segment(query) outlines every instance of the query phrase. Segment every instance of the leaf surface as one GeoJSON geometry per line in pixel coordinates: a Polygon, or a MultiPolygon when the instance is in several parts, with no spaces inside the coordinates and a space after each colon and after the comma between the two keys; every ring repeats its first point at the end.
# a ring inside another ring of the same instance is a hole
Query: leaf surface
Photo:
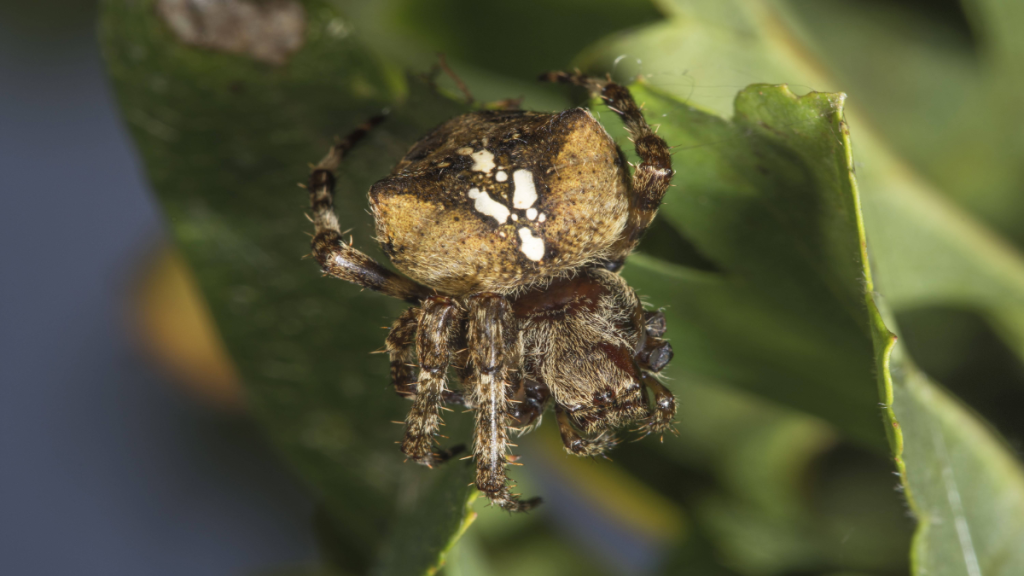
{"type": "Polygon", "coordinates": [[[634,285],[643,287],[649,301],[665,306],[677,358],[670,373],[684,382],[689,378],[732,383],[824,417],[851,437],[877,429],[879,390],[884,404],[890,444],[901,472],[911,507],[920,520],[912,557],[919,574],[1013,574],[1022,569],[1020,550],[1024,550],[1024,478],[1019,463],[985,424],[924,376],[900,352],[891,365],[887,361],[892,340],[874,305],[875,291],[868,268],[851,152],[839,97],[813,93],[798,99],[782,87],[752,86],[737,96],[736,115],[731,123],[690,108],[659,92],[633,87],[649,114],[670,119],[662,123],[661,134],[688,152],[676,155],[677,185],[663,211],[695,247],[723,270],[718,274],[700,272],[648,256],[635,257],[625,273],[634,285]],[[848,410],[846,419],[836,419],[826,404],[835,399],[848,410]],[[799,333],[800,345],[786,346],[799,333]]]}
{"type": "MultiPolygon", "coordinates": [[[[660,3],[669,20],[609,38],[581,56],[582,67],[600,71],[617,68],[623,75],[642,72],[653,85],[691,104],[726,117],[732,114],[732,94],[754,82],[790,85],[794,91],[843,91],[852,95],[847,112],[851,124],[856,126],[857,176],[863,192],[862,199],[873,264],[885,280],[886,296],[894,311],[944,304],[981,313],[1019,357],[1024,360],[1024,255],[1005,238],[995,234],[946,197],[953,181],[919,174],[893,155],[890,145],[881,138],[890,134],[873,126],[896,124],[893,118],[874,112],[891,104],[888,95],[863,94],[848,81],[842,73],[845,60],[825,60],[787,4],[765,0],[665,0],[660,3]],[[880,97],[886,106],[875,104],[880,97]]],[[[952,148],[933,162],[946,168],[963,165],[985,167],[998,160],[999,167],[979,168],[983,175],[965,177],[979,198],[990,192],[1019,199],[1018,185],[992,182],[987,178],[1010,171],[1015,179],[1020,161],[1006,158],[1018,144],[1002,146],[999,154],[987,154],[984,161],[975,162],[970,155],[954,154],[963,144],[976,153],[992,143],[984,133],[962,138],[919,131],[912,133],[928,151],[948,139],[952,148]]],[[[1016,230],[1018,210],[1003,201],[988,211],[1013,220],[1000,231],[1016,230]]],[[[954,78],[943,77],[954,91],[974,84],[967,72],[954,78]]],[[[1008,127],[1007,138],[1017,139],[1024,132],[1003,119],[1016,115],[1003,113],[997,123],[1008,127]]],[[[934,109],[932,115],[912,125],[933,124],[955,115],[934,109]]],[[[965,97],[955,92],[938,102],[952,101],[963,110],[965,97]]],[[[948,74],[962,74],[955,63],[949,71],[944,64],[933,64],[948,74]]],[[[874,69],[887,67],[860,54],[856,62],[871,62],[874,69]]],[[[875,35],[885,33],[871,21],[867,25],[875,35]]],[[[691,153],[685,148],[676,151],[677,157],[691,153]]],[[[921,95],[912,102],[933,102],[921,95]]],[[[1004,6],[1000,0],[981,3],[1004,6]]]]}
{"type": "MultiPolygon", "coordinates": [[[[326,507],[333,534],[331,558],[341,558],[346,572],[365,573],[379,556],[386,540],[400,524],[403,548],[412,551],[400,567],[379,566],[377,574],[426,573],[468,517],[465,504],[474,472],[467,462],[455,462],[440,472],[405,463],[397,448],[407,405],[390,390],[386,357],[370,355],[383,347],[385,330],[404,306],[352,285],[323,278],[314,262],[302,259],[309,251],[308,196],[295,185],[307,178],[309,164],[320,159],[334,140],[388,106],[392,111],[388,120],[348,157],[338,182],[337,207],[343,227],[351,227],[356,246],[379,258],[364,195],[370,184],[384,175],[414,140],[464,108],[406,79],[402,72],[370,52],[359,38],[346,32],[350,23],[334,2],[311,0],[303,4],[308,19],[304,46],[283,66],[272,66],[246,57],[182,45],[148,0],[109,0],[102,6],[101,37],[110,75],[174,240],[194,271],[228,349],[244,381],[248,403],[272,441],[326,507]]],[[[469,416],[457,413],[447,417],[446,435],[467,438],[469,416]]]]}
{"type": "MultiPolygon", "coordinates": [[[[389,120],[347,158],[336,200],[343,226],[351,226],[357,247],[380,259],[366,212],[365,189],[384,175],[415,139],[465,109],[408,79],[396,61],[409,65],[415,44],[376,34],[365,9],[325,0],[305,0],[305,44],[283,66],[182,45],[153,11],[154,0],[105,0],[101,33],[110,73],[171,231],[198,279],[247,387],[248,399],[272,440],[325,505],[332,526],[332,557],[351,573],[430,574],[471,517],[466,508],[472,468],[454,462],[441,472],[404,464],[396,448],[406,405],[388,391],[386,359],[368,354],[380,349],[387,327],[403,306],[356,287],[320,278],[313,263],[299,258],[308,251],[307,197],[295,184],[336,138],[384,108],[392,110],[389,120]]],[[[797,98],[785,88],[761,85],[745,89],[735,98],[735,114],[729,121],[683,102],[699,104],[722,115],[733,115],[734,92],[755,81],[789,82],[818,89],[834,88],[768,4],[752,0],[665,3],[673,17],[637,33],[629,33],[595,47],[586,60],[603,69],[623,54],[640,57],[660,87],[633,86],[648,116],[675,149],[676,188],[672,189],[660,216],[672,225],[653,230],[663,241],[645,243],[626,269],[629,280],[655,306],[665,306],[677,357],[669,374],[685,386],[686,381],[733,385],[818,416],[862,445],[882,452],[887,438],[903,469],[912,508],[922,521],[913,550],[919,573],[1014,574],[1024,571],[1020,465],[974,415],[918,373],[898,352],[888,365],[889,335],[876,310],[841,95],[814,93],[797,98]],[[718,268],[703,272],[690,266],[697,254],[718,268]],[[886,426],[879,426],[879,392],[888,409],[886,426]]],[[[885,294],[894,307],[956,301],[983,311],[1001,327],[1001,334],[1024,357],[1024,266],[1017,252],[970,219],[892,158],[875,138],[857,130],[864,214],[885,294]]],[[[783,443],[737,443],[793,464],[761,468],[776,476],[748,488],[761,501],[791,494],[792,472],[823,444],[808,439],[788,452],[783,443]]],[[[515,92],[518,81],[472,70],[466,79],[478,79],[485,94],[515,92]]],[[[444,434],[468,439],[466,415],[451,414],[444,434]]],[[[778,429],[828,435],[824,424],[778,429]]],[[[740,468],[747,460],[738,455],[723,465],[740,468]]],[[[548,92],[537,92],[539,101],[558,103],[548,92]]]]}

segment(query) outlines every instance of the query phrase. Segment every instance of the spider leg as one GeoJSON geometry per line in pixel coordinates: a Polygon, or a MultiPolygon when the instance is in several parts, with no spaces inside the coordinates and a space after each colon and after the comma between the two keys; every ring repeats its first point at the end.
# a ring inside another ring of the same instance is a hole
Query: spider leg
{"type": "Polygon", "coordinates": [[[413,307],[404,311],[393,324],[385,342],[385,346],[390,358],[390,377],[396,393],[405,398],[412,399],[416,397],[416,377],[412,366],[413,354],[412,346],[415,342],[415,336],[421,312],[420,308],[413,307]]]}
{"type": "MultiPolygon", "coordinates": [[[[385,346],[390,358],[390,372],[391,380],[397,394],[402,397],[411,400],[415,399],[417,392],[417,378],[415,374],[413,362],[414,357],[413,348],[415,341],[415,336],[422,312],[420,308],[413,307],[404,311],[394,323],[385,341],[385,346]]],[[[465,405],[465,401],[461,393],[446,389],[441,393],[445,403],[465,405]]]]}
{"type": "Polygon", "coordinates": [[[517,342],[519,338],[509,303],[502,296],[492,293],[482,293],[468,298],[468,314],[467,337],[472,371],[469,378],[472,385],[472,403],[476,408],[474,451],[477,469],[476,486],[494,503],[509,511],[525,511],[539,504],[539,499],[520,501],[509,489],[506,471],[508,448],[508,432],[511,409],[509,394],[510,373],[517,360],[517,342]]]}
{"type": "Polygon", "coordinates": [[[466,100],[466,104],[471,105],[474,103],[474,98],[466,85],[462,80],[447,63],[445,55],[442,53],[438,53],[438,62],[437,66],[447,75],[453,80],[458,88],[463,94],[466,100]]]}
{"type": "Polygon", "coordinates": [[[654,393],[654,408],[650,417],[645,420],[640,430],[646,435],[651,433],[662,434],[667,431],[671,431],[676,411],[676,405],[674,395],[652,375],[645,373],[642,378],[643,385],[654,393]]]}
{"type": "Polygon", "coordinates": [[[414,303],[418,303],[431,294],[430,290],[387,269],[362,252],[343,242],[337,217],[333,205],[335,178],[334,173],[345,154],[375,126],[383,120],[383,116],[377,116],[358,128],[342,141],[331,148],[326,155],[312,170],[307,188],[310,194],[315,234],[311,244],[313,253],[324,273],[394,297],[414,303]]]}
{"type": "Polygon", "coordinates": [[[631,136],[637,153],[641,161],[634,170],[628,219],[623,234],[613,247],[610,259],[611,269],[617,268],[636,245],[654,218],[672,178],[671,158],[668,145],[651,128],[628,90],[623,86],[610,80],[601,80],[578,73],[550,72],[541,77],[542,80],[571,84],[583,87],[602,99],[608,108],[620,116],[631,136]]]}
{"type": "Polygon", "coordinates": [[[446,374],[452,354],[453,331],[458,325],[460,310],[455,300],[442,296],[431,296],[423,302],[416,339],[417,354],[420,367],[412,408],[407,416],[405,434],[401,449],[408,457],[428,466],[442,462],[448,454],[434,454],[434,437],[438,432],[441,421],[439,412],[444,400],[446,374]]]}
{"type": "Polygon", "coordinates": [[[618,443],[616,438],[610,432],[604,431],[592,437],[586,437],[580,434],[572,425],[571,419],[567,411],[561,405],[555,404],[555,412],[560,434],[566,451],[576,456],[595,456],[602,455],[618,443]]]}

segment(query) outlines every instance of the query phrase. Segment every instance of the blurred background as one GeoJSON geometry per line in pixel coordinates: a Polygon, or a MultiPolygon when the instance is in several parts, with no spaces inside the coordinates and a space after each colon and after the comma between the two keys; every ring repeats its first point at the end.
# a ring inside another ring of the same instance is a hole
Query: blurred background
{"type": "Polygon", "coordinates": [[[315,554],[311,531],[312,502],[272,452],[238,404],[199,401],[148,356],[138,297],[150,261],[165,241],[161,219],[115,105],[96,42],[96,5],[90,1],[0,2],[0,287],[0,573],[8,575],[98,574],[221,575],[310,561],[315,554]]]}
{"type": "MultiPolygon", "coordinates": [[[[270,449],[246,413],[232,368],[219,360],[220,342],[204,328],[203,304],[195,296],[190,276],[166,247],[162,221],[107,83],[95,35],[96,3],[78,0],[50,0],[0,3],[0,325],[0,574],[237,574],[310,564],[317,559],[313,501],[270,449]]],[[[501,565],[501,574],[649,574],[669,561],[699,567],[709,574],[838,574],[849,566],[827,553],[800,548],[806,531],[824,525],[858,539],[864,526],[887,526],[863,545],[874,560],[850,569],[859,574],[904,574],[911,524],[887,460],[839,440],[824,424],[758,404],[757,417],[783,423],[772,429],[789,442],[810,432],[807,475],[791,481],[805,488],[816,518],[795,521],[800,527],[780,536],[768,560],[734,549],[740,560],[727,569],[713,562],[704,536],[686,538],[685,550],[673,546],[694,531],[681,507],[721,519],[720,534],[754,526],[739,539],[765,538],[776,526],[725,500],[706,499],[715,482],[701,457],[644,467],[654,452],[641,447],[614,455],[621,467],[648,472],[638,480],[610,469],[597,475],[606,487],[635,495],[625,510],[576,491],[573,479],[594,471],[552,456],[553,427],[522,445],[536,465],[521,483],[523,493],[544,493],[550,504],[541,513],[512,520],[485,510],[465,545],[455,551],[450,574],[477,574],[501,565]]],[[[1024,402],[1024,368],[983,318],[967,309],[927,307],[901,313],[898,318],[909,349],[922,366],[993,423],[1019,454],[1024,436],[1019,411],[1024,402]]],[[[955,41],[971,47],[976,41],[963,11],[955,0],[849,0],[846,5],[899,10],[904,16],[925,19],[955,41]]],[[[634,12],[630,26],[654,21],[660,16],[652,9],[634,12]]],[[[515,72],[515,53],[497,56],[497,64],[515,72]]],[[[736,406],[758,403],[740,394],[736,406]]]]}

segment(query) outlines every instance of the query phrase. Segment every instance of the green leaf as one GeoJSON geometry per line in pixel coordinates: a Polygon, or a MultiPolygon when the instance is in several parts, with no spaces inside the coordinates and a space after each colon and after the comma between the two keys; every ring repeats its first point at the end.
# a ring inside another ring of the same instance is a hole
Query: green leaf
{"type": "MultiPolygon", "coordinates": [[[[369,356],[402,306],[348,285],[319,278],[314,264],[298,260],[307,250],[306,195],[294,187],[332,141],[386,106],[393,111],[388,121],[351,155],[339,180],[338,209],[360,247],[378,258],[363,193],[412,142],[439,122],[465,110],[404,75],[403,66],[426,61],[429,50],[396,32],[380,4],[305,0],[304,45],[275,64],[182,43],[148,0],[105,0],[101,36],[115,87],[176,241],[194,269],[231,353],[245,379],[250,403],[273,441],[324,504],[330,526],[331,559],[348,573],[429,573],[466,525],[471,470],[455,464],[436,472],[404,464],[394,445],[406,406],[388,392],[385,360],[369,356]]],[[[864,233],[839,95],[794,96],[782,87],[754,86],[740,93],[732,122],[680,103],[680,96],[730,115],[735,91],[754,80],[787,81],[821,89],[833,86],[803,53],[792,29],[766,4],[752,0],[669,3],[673,19],[606,42],[588,56],[602,71],[625,53],[624,67],[637,55],[667,93],[642,86],[633,87],[663,136],[675,147],[676,183],[662,212],[661,239],[630,260],[626,275],[651,304],[666,307],[677,355],[672,373],[681,383],[730,384],[821,417],[860,444],[881,452],[887,432],[915,513],[924,520],[914,545],[918,571],[962,568],[972,576],[968,541],[984,574],[1020,572],[1020,466],[983,424],[896,357],[892,379],[887,371],[888,332],[873,309],[864,233]],[[718,272],[697,271],[687,265],[704,257],[718,272]],[[878,390],[886,404],[887,426],[879,427],[878,390]],[[959,499],[951,499],[948,478],[955,478],[959,499]]],[[[1024,358],[1024,267],[1017,253],[970,220],[900,164],[856,123],[867,226],[889,303],[901,308],[932,302],[962,302],[1001,322],[1002,332],[1024,358]]],[[[749,496],[760,511],[783,517],[795,507],[771,502],[794,498],[795,475],[831,439],[831,429],[813,418],[795,424],[787,416],[739,431],[713,464],[730,487],[749,496]]],[[[478,65],[463,76],[481,99],[527,93],[527,107],[558,106],[559,98],[486,69],[488,60],[456,40],[453,49],[478,65]]],[[[446,435],[467,439],[468,415],[450,415],[446,435]]]]}
{"type": "Polygon", "coordinates": [[[867,442],[877,426],[876,376],[889,419],[889,441],[902,471],[912,507],[921,519],[913,553],[919,574],[944,568],[952,573],[978,573],[953,569],[974,556],[983,573],[1013,574],[1023,566],[1017,550],[1024,550],[1024,483],[1019,464],[994,435],[902,359],[896,362],[895,378],[888,375],[889,333],[873,306],[874,288],[867,267],[850,148],[839,96],[812,94],[797,99],[784,88],[755,86],[739,93],[733,123],[717,119],[643,86],[632,88],[650,116],[663,118],[661,134],[688,153],[676,155],[677,188],[662,211],[697,248],[724,271],[719,275],[698,272],[649,257],[635,257],[626,272],[634,285],[642,286],[649,300],[665,306],[678,356],[671,374],[685,381],[690,378],[733,383],[825,417],[852,437],[867,442]],[[958,478],[958,498],[953,498],[948,478],[958,478]],[[846,419],[835,418],[836,403],[846,409],[846,419]]]}
{"type": "Polygon", "coordinates": [[[918,370],[878,317],[875,338],[881,351],[879,373],[883,376],[890,423],[896,433],[897,462],[909,504],[919,522],[910,556],[915,574],[944,575],[1014,575],[1024,571],[1024,473],[1019,462],[993,431],[970,410],[918,370]]]}
{"type": "MultiPolygon", "coordinates": [[[[411,81],[367,49],[357,35],[347,33],[347,17],[331,2],[314,0],[304,3],[306,18],[305,44],[283,65],[268,65],[245,56],[187,46],[172,34],[150,0],[108,0],[102,5],[101,38],[110,76],[174,239],[195,272],[228,349],[245,382],[248,402],[272,441],[325,505],[334,534],[332,558],[343,559],[345,572],[366,573],[390,535],[401,534],[401,546],[416,553],[402,556],[401,574],[426,573],[467,519],[465,504],[472,468],[458,462],[439,472],[405,463],[396,446],[407,406],[390,391],[386,358],[370,355],[382,347],[385,330],[403,306],[348,284],[322,278],[314,262],[302,259],[308,252],[307,194],[296,186],[335,139],[388,106],[393,110],[387,122],[348,158],[338,183],[337,206],[344,226],[351,226],[356,245],[377,256],[364,192],[383,175],[417,137],[464,109],[411,81]]],[[[446,433],[453,438],[468,438],[469,415],[449,415],[446,433]]],[[[382,565],[378,574],[397,573],[382,565]]]]}
{"type": "MultiPolygon", "coordinates": [[[[813,93],[798,99],[784,87],[752,86],[736,96],[736,114],[731,122],[702,112],[643,84],[631,87],[649,117],[660,119],[660,134],[675,146],[676,184],[660,213],[722,271],[701,272],[646,255],[634,255],[624,273],[652,304],[665,307],[676,357],[668,375],[679,382],[681,439],[664,442],[666,453],[683,451],[711,461],[728,492],[742,498],[709,497],[698,503],[696,513],[733,566],[746,573],[771,573],[833,564],[853,549],[846,566],[875,569],[899,562],[900,552],[886,542],[859,535],[850,543],[839,528],[822,529],[824,518],[811,513],[800,485],[813,458],[834,442],[834,433],[822,421],[738,399],[726,403],[706,382],[739,385],[763,397],[819,415],[868,448],[884,451],[884,428],[879,426],[878,389],[865,287],[868,283],[857,194],[854,187],[841,95],[813,93]]],[[[901,526],[894,526],[890,540],[902,541],[901,526]]],[[[671,255],[675,246],[656,250],[671,255]]]]}
{"type": "MultiPolygon", "coordinates": [[[[951,573],[1016,573],[1024,569],[1013,550],[1024,549],[1024,533],[1012,519],[1022,517],[1020,464],[982,423],[909,367],[882,382],[883,400],[890,409],[890,444],[907,471],[902,482],[911,495],[911,506],[925,522],[919,524],[913,552],[919,574],[943,567],[951,573]],[[963,514],[954,510],[935,470],[957,478],[963,514]],[[958,460],[939,450],[937,428],[949,435],[940,438],[962,451],[958,460]],[[988,530],[990,524],[1003,528],[998,534],[988,530]],[[979,560],[971,563],[971,549],[979,560]],[[949,531],[958,524],[967,528],[949,531]]],[[[966,216],[893,158],[874,135],[857,130],[858,175],[861,182],[867,234],[887,299],[896,308],[941,303],[971,307],[989,318],[1020,357],[1024,357],[1024,265],[1018,252],[966,216]]],[[[748,80],[787,81],[800,85],[829,86],[796,35],[766,2],[735,0],[733,10],[719,3],[681,1],[671,4],[672,20],[604,43],[584,59],[590,66],[604,67],[623,54],[639,60],[658,85],[680,97],[717,109],[724,107],[718,86],[748,80]],[[697,80],[689,82],[677,75],[681,68],[697,80]]],[[[838,421],[807,398],[792,399],[796,381],[785,383],[770,377],[757,380],[725,372],[725,367],[758,366],[758,373],[777,376],[743,357],[716,358],[710,345],[731,316],[716,309],[732,307],[737,319],[755,320],[754,327],[771,323],[731,302],[710,305],[720,290],[709,288],[715,281],[688,270],[641,262],[645,270],[631,269],[634,284],[654,287],[657,274],[671,273],[679,290],[670,313],[702,327],[701,333],[688,335],[678,350],[694,347],[694,356],[676,364],[697,370],[701,376],[732,383],[820,415],[837,423],[846,434],[853,434],[852,421],[838,421]],[[765,380],[785,386],[784,390],[768,389],[765,380]],[[712,327],[711,317],[726,320],[712,327]],[[702,357],[714,366],[701,366],[702,357]]],[[[709,215],[684,194],[667,203],[664,213],[687,239],[728,272],[732,265],[716,252],[715,241],[702,237],[709,215]]],[[[738,147],[745,137],[737,133],[730,138],[703,136],[689,140],[666,136],[678,146],[675,160],[692,170],[707,170],[706,148],[738,147]]],[[[688,187],[682,167],[676,181],[690,196],[700,193],[710,177],[688,187]]],[[[645,290],[653,302],[668,301],[673,291],[645,290]]],[[[843,278],[872,289],[867,272],[843,278]]],[[[791,331],[780,331],[771,342],[777,346],[784,344],[791,331]]],[[[821,386],[834,382],[826,368],[821,386]]],[[[841,400],[866,419],[862,408],[841,400]]],[[[705,209],[718,199],[705,198],[705,209]]],[[[878,339],[875,354],[885,348],[878,339]]],[[[880,364],[876,374],[888,377],[880,364]]]]}
{"type": "Polygon", "coordinates": [[[876,262],[885,277],[887,302],[897,311],[940,304],[980,312],[1019,357],[1024,358],[1024,267],[1021,263],[1024,229],[1019,223],[1024,210],[1023,180],[1017,167],[1024,161],[1024,138],[1021,123],[1005,120],[1016,117],[1023,76],[1024,56],[1014,33],[1024,22],[1018,1],[991,0],[964,2],[980,46],[976,51],[956,31],[893,4],[792,0],[774,5],[788,32],[805,43],[843,90],[855,96],[851,104],[877,134],[921,174],[918,178],[891,160],[873,136],[858,143],[858,156],[865,169],[857,172],[866,196],[865,208],[876,262]],[[972,212],[1017,245],[1013,246],[967,218],[945,196],[972,212]]]}
{"type": "MultiPolygon", "coordinates": [[[[814,46],[804,41],[812,34],[799,26],[799,21],[782,3],[765,0],[662,0],[661,5],[671,19],[607,39],[580,57],[583,67],[600,71],[617,67],[624,74],[642,71],[652,84],[694,105],[728,116],[732,111],[732,93],[751,82],[785,83],[802,92],[812,89],[853,93],[848,111],[851,124],[856,126],[857,166],[874,265],[886,281],[886,295],[896,312],[939,303],[977,311],[987,318],[1020,358],[1024,360],[1024,256],[944,197],[950,180],[926,179],[892,156],[889,144],[880,139],[891,132],[871,129],[875,125],[903,125],[875,110],[891,110],[888,83],[875,88],[884,95],[873,100],[856,88],[836,79],[854,77],[822,62],[814,46]]],[[[998,140],[1024,138],[1018,124],[1004,119],[1017,117],[1014,111],[1000,114],[997,121],[1011,135],[993,140],[984,132],[958,138],[951,135],[911,130],[911,136],[927,146],[950,141],[953,152],[945,151],[936,163],[944,167],[979,166],[983,176],[966,176],[972,193],[1004,187],[986,178],[1009,171],[1016,175],[1020,161],[1007,157],[1019,144],[1001,146],[999,154],[987,154],[984,161],[974,162],[972,155],[998,140]],[[966,146],[970,154],[955,155],[966,146]],[[996,169],[990,165],[995,159],[1001,162],[996,169]]],[[[1020,211],[1002,202],[991,210],[1010,220],[1009,228],[1017,231],[1020,211]]],[[[942,76],[941,81],[955,91],[974,84],[970,78],[942,76]]],[[[939,125],[936,119],[956,116],[933,107],[930,115],[912,125],[939,125]]],[[[879,51],[877,59],[867,61],[873,71],[890,67],[889,52],[879,51]]],[[[951,75],[959,74],[959,65],[945,60],[930,67],[951,75]]],[[[938,102],[954,102],[958,110],[965,109],[964,98],[953,92],[938,102]]],[[[1018,199],[1019,184],[1010,184],[1009,194],[1018,199]]],[[[874,34],[881,33],[873,18],[868,23],[874,34]]],[[[866,57],[859,51],[852,59],[863,63],[866,57]]],[[[912,98],[914,108],[921,108],[922,98],[912,98]]],[[[677,158],[692,153],[684,148],[677,151],[677,158]]],[[[834,58],[828,62],[840,65],[849,61],[834,58]]],[[[918,70],[901,75],[916,78],[918,70]]],[[[987,109],[981,103],[970,109],[987,109]]],[[[1018,93],[999,89],[998,94],[1018,93]]]]}
{"type": "Polygon", "coordinates": [[[411,483],[400,490],[399,506],[401,511],[389,538],[379,555],[379,560],[372,574],[380,576],[398,576],[423,573],[433,575],[444,565],[448,554],[478,515],[471,508],[479,493],[472,484],[465,484],[466,472],[458,466],[453,465],[444,467],[430,478],[430,482],[425,486],[418,482],[411,483]],[[465,483],[462,492],[447,489],[447,485],[465,483]],[[431,489],[431,483],[440,486],[445,489],[431,489]],[[424,535],[424,526],[430,526],[424,535]],[[421,496],[417,491],[424,491],[421,496]]]}
{"type": "Polygon", "coordinates": [[[862,290],[864,279],[857,207],[847,171],[840,122],[842,95],[814,93],[798,99],[784,87],[753,86],[737,96],[737,114],[732,123],[682,104],[671,97],[642,86],[633,88],[637,99],[643,102],[651,117],[660,119],[660,134],[685,154],[674,154],[675,185],[660,214],[721,269],[721,273],[700,272],[640,254],[633,257],[624,275],[655,305],[666,306],[676,358],[672,374],[683,380],[693,378],[737,385],[774,400],[823,417],[861,444],[884,450],[884,433],[878,425],[876,388],[871,384],[872,351],[862,290]]]}

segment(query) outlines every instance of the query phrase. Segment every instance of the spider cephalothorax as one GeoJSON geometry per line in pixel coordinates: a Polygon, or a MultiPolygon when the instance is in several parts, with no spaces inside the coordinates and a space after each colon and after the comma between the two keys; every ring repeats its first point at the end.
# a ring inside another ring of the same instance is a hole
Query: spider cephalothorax
{"type": "Polygon", "coordinates": [[[660,433],[670,428],[675,412],[674,396],[653,377],[671,360],[672,349],[662,338],[666,323],[660,312],[646,312],[635,294],[617,272],[655,215],[673,174],[667,145],[651,129],[627,89],[613,82],[556,72],[544,79],[585,86],[625,121],[641,161],[631,177],[617,145],[587,110],[578,108],[552,114],[510,110],[473,112],[447,121],[413,146],[388,177],[372,186],[369,195],[380,243],[396,267],[414,280],[396,275],[343,241],[332,203],[334,175],[344,154],[381,119],[373,119],[331,150],[312,172],[309,183],[315,228],[313,254],[326,273],[413,303],[395,322],[386,340],[396,392],[412,401],[401,451],[423,465],[441,463],[448,455],[435,448],[442,404],[459,403],[477,412],[474,445],[478,489],[506,510],[527,510],[538,500],[520,501],[510,491],[506,474],[509,430],[531,429],[551,402],[566,449],[576,455],[599,455],[616,443],[614,430],[635,422],[643,431],[660,433]],[[461,384],[456,391],[446,385],[450,368],[461,384]]]}

